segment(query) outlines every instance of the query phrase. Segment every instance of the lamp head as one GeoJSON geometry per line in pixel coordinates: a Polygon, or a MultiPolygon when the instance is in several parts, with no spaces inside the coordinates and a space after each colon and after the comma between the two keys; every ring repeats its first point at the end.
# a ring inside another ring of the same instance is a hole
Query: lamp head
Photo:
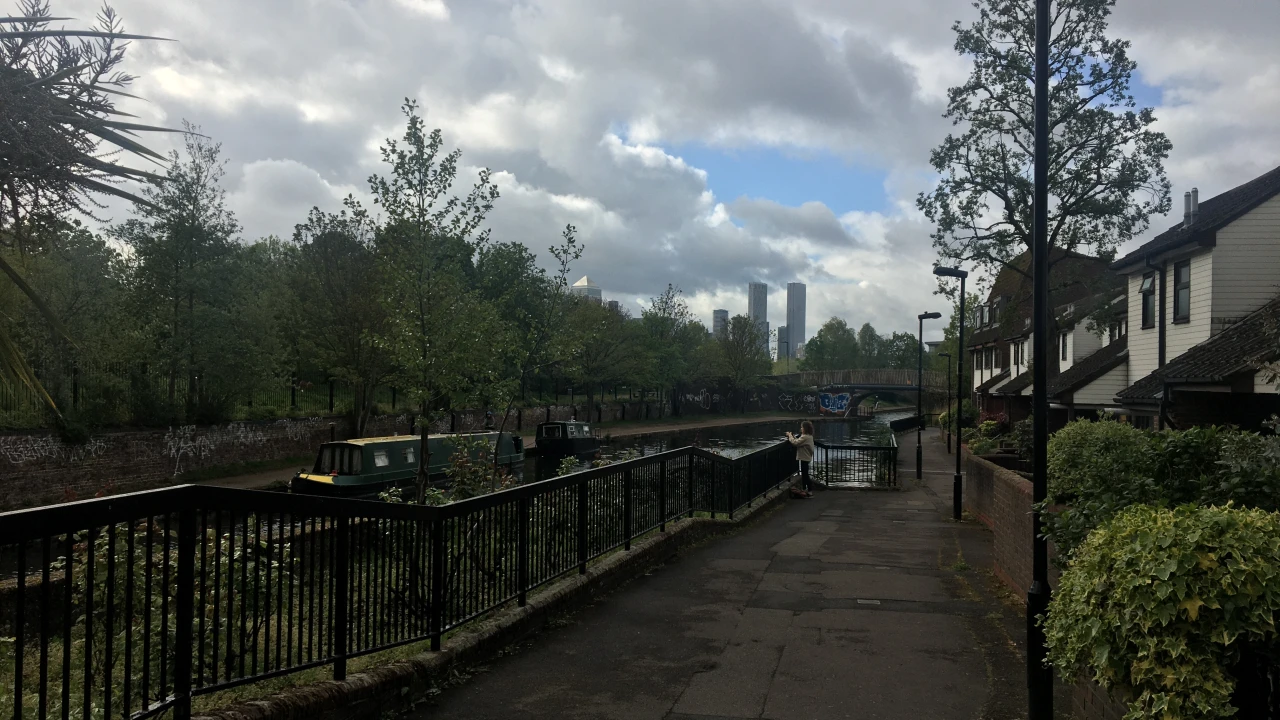
{"type": "Polygon", "coordinates": [[[938,357],[948,358],[948,360],[951,356],[951,353],[943,352],[938,354],[938,357]]]}
{"type": "Polygon", "coordinates": [[[918,320],[933,319],[937,319],[941,318],[941,314],[937,312],[929,312],[918,315],[918,320]]]}
{"type": "Polygon", "coordinates": [[[932,272],[938,276],[944,277],[967,278],[968,272],[957,268],[943,267],[935,267],[932,272]]]}

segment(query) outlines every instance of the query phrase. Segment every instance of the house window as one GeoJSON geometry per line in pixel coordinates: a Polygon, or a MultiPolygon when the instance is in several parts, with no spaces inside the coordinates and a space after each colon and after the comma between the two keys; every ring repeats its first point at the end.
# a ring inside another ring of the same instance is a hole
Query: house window
{"type": "Polygon", "coordinates": [[[1188,322],[1190,313],[1190,260],[1175,263],[1174,270],[1174,289],[1173,322],[1188,322]]]}
{"type": "Polygon", "coordinates": [[[1141,320],[1143,329],[1151,328],[1155,326],[1155,273],[1147,273],[1143,277],[1139,291],[1141,295],[1141,320]]]}
{"type": "Polygon", "coordinates": [[[1022,343],[1018,342],[1013,345],[1014,351],[1014,356],[1013,360],[1014,364],[1020,366],[1021,364],[1021,344],[1022,343]]]}
{"type": "Polygon", "coordinates": [[[993,368],[994,352],[994,348],[986,348],[985,353],[985,361],[984,365],[986,370],[990,370],[993,368]]]}
{"type": "Polygon", "coordinates": [[[1060,336],[1060,360],[1064,361],[1067,360],[1068,346],[1068,333],[1062,333],[1060,336]]]}

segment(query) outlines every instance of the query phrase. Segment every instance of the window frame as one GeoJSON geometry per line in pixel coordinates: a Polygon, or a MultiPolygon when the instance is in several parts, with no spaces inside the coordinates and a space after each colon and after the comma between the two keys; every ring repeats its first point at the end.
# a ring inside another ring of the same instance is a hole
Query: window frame
{"type": "Polygon", "coordinates": [[[1068,361],[1068,340],[1069,332],[1060,332],[1059,349],[1060,361],[1068,361]]]}
{"type": "Polygon", "coordinates": [[[1191,282],[1191,261],[1188,259],[1174,263],[1173,313],[1173,323],[1177,324],[1190,323],[1191,282]],[[1185,307],[1180,307],[1180,294],[1186,290],[1185,307]],[[1185,270],[1185,280],[1179,280],[1179,274],[1180,270],[1185,270]]]}
{"type": "Polygon", "coordinates": [[[1143,275],[1139,291],[1141,297],[1140,315],[1141,329],[1153,329],[1156,325],[1155,290],[1155,272],[1150,272],[1143,275]]]}

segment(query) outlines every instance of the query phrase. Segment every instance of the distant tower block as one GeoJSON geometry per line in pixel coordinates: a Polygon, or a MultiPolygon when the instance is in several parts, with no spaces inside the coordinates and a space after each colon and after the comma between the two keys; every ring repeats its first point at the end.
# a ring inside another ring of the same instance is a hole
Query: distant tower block
{"type": "Polygon", "coordinates": [[[603,301],[601,288],[597,285],[588,276],[584,276],[572,285],[571,291],[573,294],[589,298],[598,303],[603,301]]]}
{"type": "Polygon", "coordinates": [[[717,309],[713,311],[713,319],[712,330],[713,334],[719,335],[722,331],[727,331],[729,315],[727,309],[717,309]]]}

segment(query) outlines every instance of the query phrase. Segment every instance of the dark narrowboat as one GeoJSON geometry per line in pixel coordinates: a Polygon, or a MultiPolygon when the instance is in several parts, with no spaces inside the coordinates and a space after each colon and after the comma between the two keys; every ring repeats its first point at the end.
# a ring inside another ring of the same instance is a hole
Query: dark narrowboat
{"type": "MultiPolygon", "coordinates": [[[[289,483],[291,491],[311,494],[353,496],[374,494],[393,487],[411,484],[416,476],[421,448],[421,436],[406,435],[389,437],[363,438],[322,444],[312,470],[299,471],[289,483]]],[[[428,472],[431,481],[443,479],[454,451],[453,438],[462,435],[485,439],[489,442],[472,453],[479,459],[480,453],[492,453],[496,441],[498,452],[498,463],[503,466],[520,466],[524,459],[523,437],[509,433],[483,432],[479,433],[435,434],[428,436],[430,452],[428,472]]]]}
{"type": "Polygon", "coordinates": [[[574,456],[584,460],[594,457],[599,450],[600,440],[591,433],[590,423],[581,421],[555,421],[538,424],[535,445],[539,454],[544,457],[565,457],[574,456]]]}

